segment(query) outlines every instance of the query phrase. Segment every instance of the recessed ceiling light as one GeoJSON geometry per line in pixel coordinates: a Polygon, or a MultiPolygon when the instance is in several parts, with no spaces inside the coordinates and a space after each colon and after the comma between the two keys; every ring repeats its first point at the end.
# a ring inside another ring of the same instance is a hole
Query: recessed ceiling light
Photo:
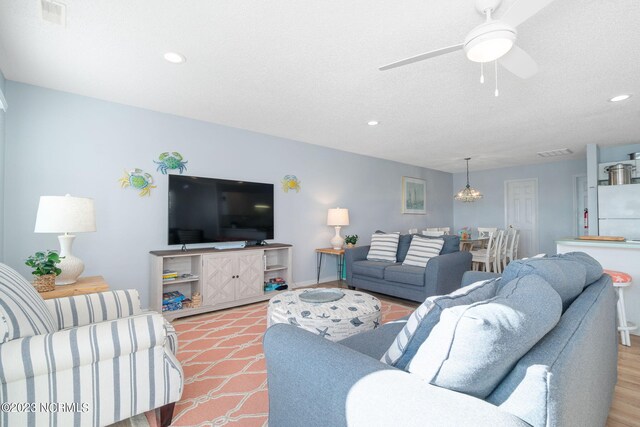
{"type": "Polygon", "coordinates": [[[182,55],[178,53],[174,52],[168,52],[164,54],[164,59],[169,62],[175,64],[180,64],[185,62],[186,58],[182,55]]]}
{"type": "Polygon", "coordinates": [[[629,94],[620,94],[622,95],[615,96],[609,99],[610,102],[618,102],[626,100],[630,98],[632,96],[629,94]]]}
{"type": "Polygon", "coordinates": [[[379,122],[375,120],[372,120],[367,123],[370,126],[375,126],[379,124],[379,122]]]}

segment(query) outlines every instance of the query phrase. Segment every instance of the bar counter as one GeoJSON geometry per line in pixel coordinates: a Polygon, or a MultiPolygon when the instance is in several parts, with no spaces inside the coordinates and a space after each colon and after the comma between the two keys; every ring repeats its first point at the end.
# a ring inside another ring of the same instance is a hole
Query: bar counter
{"type": "MultiPolygon", "coordinates": [[[[578,252],[585,252],[600,262],[605,269],[621,271],[628,273],[633,277],[633,282],[631,286],[625,290],[625,304],[627,316],[627,320],[640,326],[640,242],[630,241],[621,242],[611,241],[604,241],[582,240],[572,238],[556,239],[557,249],[557,253],[578,252]]],[[[631,331],[632,334],[639,335],[639,330],[631,331]]]]}

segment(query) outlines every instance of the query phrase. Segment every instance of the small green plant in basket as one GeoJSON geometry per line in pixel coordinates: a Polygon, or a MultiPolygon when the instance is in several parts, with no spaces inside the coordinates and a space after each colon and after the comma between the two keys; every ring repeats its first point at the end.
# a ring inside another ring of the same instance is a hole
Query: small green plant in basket
{"type": "Polygon", "coordinates": [[[41,276],[51,274],[56,276],[61,273],[61,269],[55,266],[60,263],[62,259],[56,251],[49,250],[45,252],[39,251],[27,258],[25,262],[26,265],[33,268],[32,274],[36,276],[41,276]]]}
{"type": "Polygon", "coordinates": [[[358,239],[358,235],[348,235],[346,236],[345,237],[345,243],[347,246],[348,247],[352,247],[356,245],[358,239]]]}
{"type": "Polygon", "coordinates": [[[25,264],[33,269],[32,273],[35,277],[33,284],[39,292],[45,292],[53,290],[55,286],[55,277],[63,271],[57,266],[61,261],[62,259],[56,251],[48,250],[46,251],[39,251],[27,258],[25,264]]]}

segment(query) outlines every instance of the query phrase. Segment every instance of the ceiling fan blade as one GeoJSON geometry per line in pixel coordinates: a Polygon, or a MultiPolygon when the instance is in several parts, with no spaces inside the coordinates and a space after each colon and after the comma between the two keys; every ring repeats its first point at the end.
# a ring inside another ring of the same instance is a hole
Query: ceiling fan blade
{"type": "Polygon", "coordinates": [[[549,4],[555,0],[517,0],[510,8],[499,20],[502,21],[513,27],[516,27],[533,16],[549,4]]]}
{"type": "Polygon", "coordinates": [[[515,75],[523,79],[527,79],[538,73],[538,66],[532,57],[519,47],[514,45],[509,52],[500,58],[498,62],[509,71],[515,75]]]}
{"type": "Polygon", "coordinates": [[[457,45],[451,46],[424,53],[389,64],[383,66],[378,69],[382,71],[406,65],[427,59],[459,50],[463,48],[463,44],[459,44],[457,45]]]}

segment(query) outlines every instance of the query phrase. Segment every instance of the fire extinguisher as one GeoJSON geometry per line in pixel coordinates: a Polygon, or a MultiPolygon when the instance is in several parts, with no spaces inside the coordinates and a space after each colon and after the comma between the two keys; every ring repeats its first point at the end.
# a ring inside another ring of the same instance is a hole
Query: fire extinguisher
{"type": "Polygon", "coordinates": [[[585,207],[583,217],[584,221],[584,225],[583,226],[585,230],[589,228],[588,221],[588,209],[586,208],[585,207]]]}

